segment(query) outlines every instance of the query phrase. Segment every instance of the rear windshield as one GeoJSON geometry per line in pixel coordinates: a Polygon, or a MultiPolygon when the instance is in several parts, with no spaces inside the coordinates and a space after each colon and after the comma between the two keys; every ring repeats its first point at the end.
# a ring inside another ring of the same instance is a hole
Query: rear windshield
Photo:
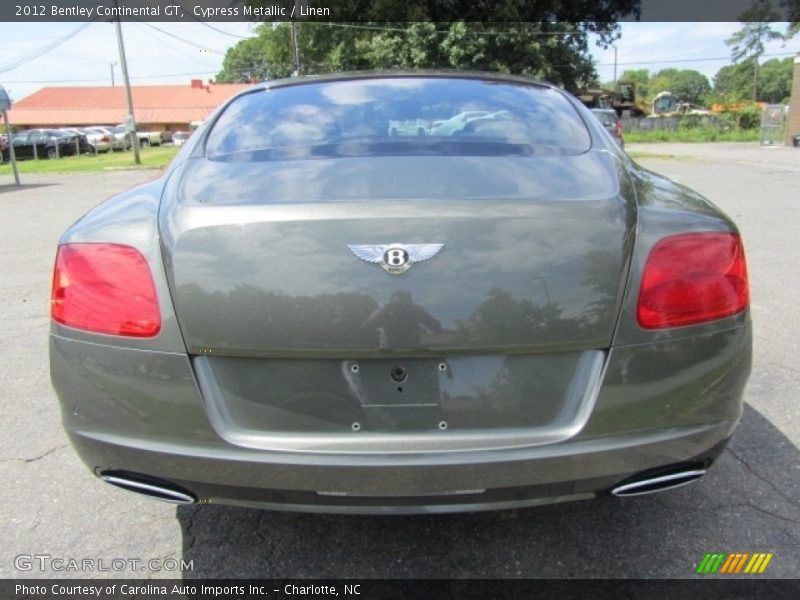
{"type": "Polygon", "coordinates": [[[593,113],[602,124],[606,126],[611,126],[616,124],[617,117],[615,113],[596,111],[592,111],[593,113]]]}
{"type": "Polygon", "coordinates": [[[590,149],[590,135],[577,112],[560,92],[542,86],[483,80],[436,78],[384,78],[303,84],[249,93],[234,100],[215,123],[206,143],[206,158],[223,161],[246,161],[327,158],[350,156],[434,155],[489,155],[578,154],[590,149]]]}

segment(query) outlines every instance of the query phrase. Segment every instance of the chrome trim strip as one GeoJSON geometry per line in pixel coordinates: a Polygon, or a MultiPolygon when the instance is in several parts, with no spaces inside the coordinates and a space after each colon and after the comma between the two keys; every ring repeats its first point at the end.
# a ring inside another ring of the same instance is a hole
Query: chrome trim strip
{"type": "Polygon", "coordinates": [[[342,434],[283,433],[250,429],[236,422],[228,409],[207,358],[203,356],[193,356],[192,365],[210,423],[217,434],[226,441],[236,446],[264,451],[349,454],[382,454],[440,453],[515,449],[555,444],[571,438],[580,432],[588,421],[600,391],[606,368],[608,353],[602,350],[583,351],[564,399],[563,407],[551,423],[539,427],[457,431],[450,429],[431,432],[382,434],[361,431],[357,436],[342,434]]]}
{"type": "Polygon", "coordinates": [[[196,501],[194,497],[179,491],[167,488],[110,475],[101,475],[100,477],[103,481],[129,491],[140,492],[152,498],[166,502],[176,504],[192,504],[196,501]]]}
{"type": "Polygon", "coordinates": [[[695,481],[706,474],[706,469],[695,469],[658,477],[641,480],[615,487],[611,491],[612,495],[624,497],[643,495],[654,493],[683,486],[695,481]],[[651,490],[636,492],[636,489],[666,482],[667,485],[651,490]],[[671,485],[672,481],[679,481],[671,485]]]}

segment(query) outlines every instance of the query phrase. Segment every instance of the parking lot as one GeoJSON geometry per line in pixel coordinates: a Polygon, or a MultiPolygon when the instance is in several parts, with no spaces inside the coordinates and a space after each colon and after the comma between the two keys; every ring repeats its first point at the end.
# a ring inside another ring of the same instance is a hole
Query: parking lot
{"type": "Polygon", "coordinates": [[[185,577],[393,577],[424,578],[471,577],[691,577],[706,552],[774,552],[766,577],[797,577],[800,572],[800,308],[798,301],[798,190],[800,186],[800,150],[783,147],[761,148],[754,144],[629,145],[641,164],[703,192],[737,221],[745,239],[752,285],[752,317],[755,325],[754,362],[742,422],[729,447],[705,480],[674,491],[640,498],[600,500],[522,510],[457,515],[384,517],[310,515],[214,506],[176,508],[117,490],[92,477],[65,441],[55,396],[49,384],[47,349],[49,285],[55,248],[61,232],[90,208],[120,190],[158,175],[158,171],[117,171],[69,175],[25,175],[22,189],[12,186],[11,177],[0,177],[0,283],[0,362],[0,400],[4,429],[0,444],[0,504],[0,577],[169,577],[177,574],[156,567],[87,573],[27,569],[14,557],[34,554],[83,559],[182,559],[193,562],[185,577]]]}

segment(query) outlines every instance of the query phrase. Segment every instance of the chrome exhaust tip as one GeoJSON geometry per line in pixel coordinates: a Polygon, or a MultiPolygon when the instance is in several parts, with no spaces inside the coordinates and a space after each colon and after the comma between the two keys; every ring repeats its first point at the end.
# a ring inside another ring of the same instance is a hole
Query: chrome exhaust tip
{"type": "Polygon", "coordinates": [[[138,493],[154,499],[169,503],[182,505],[195,503],[197,500],[192,494],[181,489],[166,482],[156,481],[144,477],[110,472],[101,474],[100,477],[103,481],[125,490],[138,493]]]}
{"type": "Polygon", "coordinates": [[[657,476],[651,475],[641,479],[637,479],[614,487],[611,491],[612,496],[625,497],[644,495],[672,489],[686,485],[702,477],[706,474],[706,469],[700,468],[695,468],[671,472],[657,476]]]}

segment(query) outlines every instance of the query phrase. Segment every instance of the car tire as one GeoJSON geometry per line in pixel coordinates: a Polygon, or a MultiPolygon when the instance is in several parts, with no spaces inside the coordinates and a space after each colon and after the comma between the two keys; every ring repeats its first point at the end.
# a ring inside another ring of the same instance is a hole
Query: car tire
{"type": "Polygon", "coordinates": [[[47,148],[46,151],[46,155],[48,159],[53,159],[57,158],[57,153],[55,148],[47,148]]]}
{"type": "Polygon", "coordinates": [[[150,146],[150,141],[146,139],[144,139],[140,141],[140,146],[144,148],[150,146]]]}

